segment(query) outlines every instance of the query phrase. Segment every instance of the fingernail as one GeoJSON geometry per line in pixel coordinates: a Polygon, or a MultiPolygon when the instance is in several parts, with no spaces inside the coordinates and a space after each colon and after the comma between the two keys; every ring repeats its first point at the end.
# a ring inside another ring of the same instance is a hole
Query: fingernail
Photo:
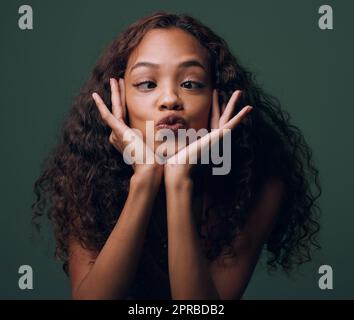
{"type": "Polygon", "coordinates": [[[254,108],[252,106],[248,106],[247,112],[248,110],[248,112],[252,110],[254,108]]]}

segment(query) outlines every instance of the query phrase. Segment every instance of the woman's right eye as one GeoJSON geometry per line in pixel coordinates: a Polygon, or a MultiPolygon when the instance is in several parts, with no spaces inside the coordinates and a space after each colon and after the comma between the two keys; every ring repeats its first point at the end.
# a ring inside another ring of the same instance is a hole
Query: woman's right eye
{"type": "Polygon", "coordinates": [[[145,81],[141,82],[134,84],[134,87],[138,87],[140,89],[144,90],[148,90],[152,89],[157,86],[156,85],[154,82],[150,81],[145,81]]]}

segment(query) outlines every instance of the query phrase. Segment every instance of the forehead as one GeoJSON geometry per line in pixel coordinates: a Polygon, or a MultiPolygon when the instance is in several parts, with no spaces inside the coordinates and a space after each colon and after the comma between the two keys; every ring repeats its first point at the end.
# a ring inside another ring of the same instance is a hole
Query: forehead
{"type": "Polygon", "coordinates": [[[138,61],[147,61],[158,64],[167,64],[176,62],[184,58],[193,58],[199,60],[207,66],[209,61],[207,49],[201,45],[195,37],[187,32],[177,28],[170,29],[154,29],[149,31],[143,38],[137,47],[134,49],[129,58],[127,66],[128,69],[138,61]]]}

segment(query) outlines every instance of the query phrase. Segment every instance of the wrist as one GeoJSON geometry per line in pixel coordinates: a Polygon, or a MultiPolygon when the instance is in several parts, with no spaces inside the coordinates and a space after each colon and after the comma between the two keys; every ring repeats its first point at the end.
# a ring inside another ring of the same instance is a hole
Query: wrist
{"type": "Polygon", "coordinates": [[[162,175],[162,171],[158,169],[154,170],[148,170],[150,169],[146,170],[142,170],[134,173],[132,176],[130,180],[130,184],[137,187],[142,188],[146,187],[152,190],[158,189],[161,183],[162,175]]]}
{"type": "Polygon", "coordinates": [[[174,176],[169,177],[165,175],[165,184],[166,190],[173,190],[174,192],[179,191],[184,191],[191,192],[193,188],[193,180],[188,176],[180,176],[178,177],[174,176]]]}
{"type": "Polygon", "coordinates": [[[164,167],[164,175],[165,185],[168,186],[186,186],[192,183],[192,180],[190,174],[190,169],[188,165],[180,164],[170,164],[166,163],[164,167]]]}

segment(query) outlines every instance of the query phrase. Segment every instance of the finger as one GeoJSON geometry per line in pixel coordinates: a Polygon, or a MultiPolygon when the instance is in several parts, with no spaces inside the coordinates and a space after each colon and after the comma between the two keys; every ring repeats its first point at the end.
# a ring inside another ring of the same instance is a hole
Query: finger
{"type": "Polygon", "coordinates": [[[247,115],[251,110],[252,112],[253,107],[249,106],[246,106],[236,115],[229,121],[223,126],[223,128],[228,129],[234,129],[247,115]]]}
{"type": "Polygon", "coordinates": [[[111,93],[112,109],[113,116],[117,118],[117,119],[121,119],[123,115],[122,114],[121,100],[120,97],[119,86],[117,80],[113,78],[110,78],[111,93]]]}
{"type": "Polygon", "coordinates": [[[124,79],[122,78],[119,79],[120,94],[121,102],[122,116],[124,121],[126,121],[126,116],[127,112],[126,107],[125,87],[124,79]]]}
{"type": "Polygon", "coordinates": [[[184,147],[180,150],[174,155],[168,159],[167,163],[172,164],[196,164],[198,160],[203,155],[204,151],[209,150],[209,143],[215,139],[215,137],[219,136],[221,130],[214,130],[209,133],[203,136],[184,147]]]}
{"type": "Polygon", "coordinates": [[[102,99],[98,94],[94,92],[92,95],[92,96],[99,111],[103,121],[110,127],[111,127],[113,131],[114,128],[117,128],[118,121],[117,120],[109,110],[105,104],[102,99]]]}
{"type": "Polygon", "coordinates": [[[211,129],[215,129],[219,127],[220,114],[220,110],[218,98],[218,93],[216,89],[214,89],[213,92],[212,104],[212,108],[211,113],[212,111],[210,123],[211,129]]]}
{"type": "Polygon", "coordinates": [[[230,120],[231,117],[234,111],[236,104],[237,101],[241,94],[241,92],[240,90],[236,90],[232,95],[227,105],[226,106],[224,111],[220,118],[220,127],[221,127],[230,120]]]}
{"type": "Polygon", "coordinates": [[[225,110],[226,106],[226,102],[225,104],[224,102],[221,108],[221,114],[223,114],[225,110]]]}

